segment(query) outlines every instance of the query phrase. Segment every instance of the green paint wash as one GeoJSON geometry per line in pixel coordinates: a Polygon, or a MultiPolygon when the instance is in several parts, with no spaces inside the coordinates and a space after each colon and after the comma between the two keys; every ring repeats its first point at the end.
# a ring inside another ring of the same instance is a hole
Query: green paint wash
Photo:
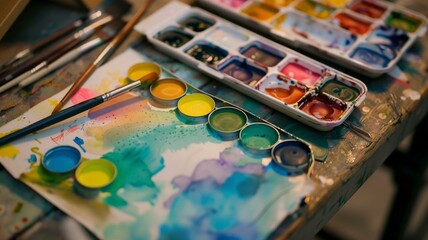
{"type": "Polygon", "coordinates": [[[236,131],[243,127],[246,124],[247,120],[246,115],[242,112],[236,109],[232,108],[222,108],[216,110],[210,115],[209,119],[209,123],[214,129],[225,132],[229,132],[236,131]]]}
{"type": "Polygon", "coordinates": [[[359,96],[360,92],[357,88],[349,86],[341,82],[336,80],[332,80],[327,82],[322,86],[321,91],[334,96],[342,100],[347,102],[351,102],[353,101],[359,96]]]}
{"type": "Polygon", "coordinates": [[[418,29],[422,22],[421,20],[415,17],[404,14],[399,12],[393,11],[389,16],[386,21],[386,24],[389,26],[413,33],[414,32],[418,29]]]}
{"type": "Polygon", "coordinates": [[[150,147],[147,145],[143,145],[139,147],[119,148],[115,148],[113,152],[107,153],[100,158],[108,160],[115,164],[117,169],[117,175],[115,180],[101,191],[112,193],[111,195],[105,199],[105,202],[110,205],[117,207],[124,207],[128,205],[127,199],[119,196],[118,193],[119,189],[124,189],[124,193],[121,195],[126,195],[127,191],[126,187],[130,186],[134,188],[140,188],[142,187],[157,188],[151,178],[164,167],[163,162],[159,154],[154,154],[150,147]]]}

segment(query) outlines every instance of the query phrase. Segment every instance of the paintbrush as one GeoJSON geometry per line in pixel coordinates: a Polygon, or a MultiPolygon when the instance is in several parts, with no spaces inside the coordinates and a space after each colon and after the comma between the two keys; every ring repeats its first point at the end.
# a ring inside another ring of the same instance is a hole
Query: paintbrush
{"type": "Polygon", "coordinates": [[[72,23],[58,30],[52,34],[47,37],[24,49],[19,52],[10,60],[2,66],[2,73],[11,70],[9,67],[12,67],[19,62],[21,62],[32,55],[36,52],[57,40],[77,29],[83,26],[88,22],[94,21],[104,16],[110,15],[114,18],[118,18],[124,14],[129,10],[131,6],[128,2],[121,0],[117,0],[108,6],[90,12],[89,14],[78,19],[72,23]]]}
{"type": "Polygon", "coordinates": [[[51,61],[55,60],[65,53],[69,50],[76,46],[84,40],[91,36],[96,30],[104,25],[109,22],[113,20],[113,16],[107,16],[102,18],[86,27],[74,34],[61,41],[55,45],[51,48],[34,57],[26,63],[19,66],[6,74],[2,75],[0,78],[0,85],[3,85],[17,77],[27,71],[37,66],[40,67],[49,63],[48,60],[51,61]]]}
{"type": "Polygon", "coordinates": [[[114,20],[105,26],[99,31],[95,33],[97,37],[77,47],[70,51],[68,51],[68,46],[49,58],[32,69],[22,74],[0,87],[0,93],[18,84],[20,87],[24,87],[36,81],[50,72],[56,69],[78,57],[80,55],[98,46],[112,38],[123,26],[125,24],[120,20],[114,20]]]}
{"type": "Polygon", "coordinates": [[[146,88],[160,77],[156,72],[151,72],[141,78],[137,81],[124,86],[106,93],[102,95],[87,100],[51,115],[32,124],[28,126],[14,132],[1,138],[0,139],[0,146],[4,145],[19,138],[52,125],[62,121],[78,114],[82,112],[90,109],[98,105],[122,94],[138,87],[146,88]]]}
{"type": "Polygon", "coordinates": [[[112,40],[100,54],[97,58],[75,82],[70,89],[54,109],[52,113],[55,113],[62,109],[63,105],[72,97],[86,80],[95,70],[98,67],[112,54],[125,37],[129,34],[133,27],[142,16],[145,12],[152,1],[150,0],[146,0],[145,4],[144,4],[127,23],[124,27],[112,40]]]}

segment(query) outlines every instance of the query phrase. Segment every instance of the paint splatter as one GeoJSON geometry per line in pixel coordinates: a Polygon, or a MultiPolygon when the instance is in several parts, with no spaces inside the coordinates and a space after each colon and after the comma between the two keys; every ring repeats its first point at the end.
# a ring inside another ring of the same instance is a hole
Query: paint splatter
{"type": "Polygon", "coordinates": [[[84,140],[78,137],[75,137],[73,140],[80,148],[85,154],[86,150],[83,146],[85,142],[84,141],[84,140]]]}
{"type": "Polygon", "coordinates": [[[8,158],[11,159],[15,159],[18,154],[20,153],[18,148],[15,147],[10,145],[5,145],[0,147],[0,157],[8,158]]]}
{"type": "Polygon", "coordinates": [[[100,94],[89,88],[80,88],[76,94],[75,93],[71,99],[71,102],[76,105],[77,104],[84,101],[97,96],[100,94]]]}

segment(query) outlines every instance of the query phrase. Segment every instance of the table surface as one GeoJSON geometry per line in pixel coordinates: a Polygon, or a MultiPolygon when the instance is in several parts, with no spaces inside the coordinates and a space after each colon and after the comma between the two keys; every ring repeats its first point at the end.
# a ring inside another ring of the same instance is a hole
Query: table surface
{"type": "MultiPolygon", "coordinates": [[[[384,161],[406,135],[411,132],[428,110],[428,83],[427,79],[428,47],[428,37],[425,33],[410,49],[403,57],[398,64],[407,81],[386,75],[373,79],[361,76],[352,72],[348,73],[364,81],[369,89],[367,99],[353,112],[347,121],[368,131],[373,137],[370,142],[342,125],[329,132],[321,132],[310,128],[216,81],[203,76],[197,79],[192,79],[191,84],[207,92],[241,107],[312,144],[316,155],[324,160],[315,163],[312,175],[315,185],[315,191],[305,200],[306,206],[287,218],[274,235],[294,239],[306,239],[316,234],[322,227],[364,183],[367,179],[384,161]]],[[[93,51],[68,64],[25,89],[14,88],[0,95],[0,126],[14,119],[36,104],[51,96],[71,84],[79,75],[96,57],[103,48],[99,47],[93,51]]],[[[52,11],[52,6],[38,9],[33,4],[31,9],[26,9],[9,32],[0,42],[0,62],[4,62],[14,53],[64,24],[76,18],[82,13],[78,11],[64,10],[69,15],[64,22],[53,24],[45,24],[50,20],[48,15],[57,15],[61,11],[52,11]],[[40,17],[31,13],[47,11],[46,8],[53,12],[40,17]],[[40,21],[25,21],[34,17],[40,21]]],[[[159,53],[136,32],[132,32],[116,52],[114,56],[131,47],[155,60],[164,67],[179,75],[176,61],[159,53]]],[[[428,4],[423,1],[410,1],[404,0],[396,3],[421,12],[428,17],[428,4]]],[[[168,1],[162,0],[153,2],[147,15],[165,5],[168,1]]],[[[142,2],[133,1],[133,13],[142,2]]],[[[47,213],[55,208],[46,208],[47,213]]],[[[195,77],[201,75],[195,72],[195,77]]],[[[183,1],[189,3],[193,1],[183,1]]]]}

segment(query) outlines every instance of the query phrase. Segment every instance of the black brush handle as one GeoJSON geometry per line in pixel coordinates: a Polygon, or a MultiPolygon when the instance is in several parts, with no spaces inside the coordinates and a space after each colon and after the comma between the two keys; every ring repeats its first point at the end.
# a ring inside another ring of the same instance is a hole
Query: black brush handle
{"type": "Polygon", "coordinates": [[[11,142],[19,138],[47,127],[69,118],[89,109],[98,105],[104,102],[103,96],[99,96],[85,101],[56,113],[38,121],[28,126],[14,132],[1,138],[0,139],[0,146],[11,142]]]}

